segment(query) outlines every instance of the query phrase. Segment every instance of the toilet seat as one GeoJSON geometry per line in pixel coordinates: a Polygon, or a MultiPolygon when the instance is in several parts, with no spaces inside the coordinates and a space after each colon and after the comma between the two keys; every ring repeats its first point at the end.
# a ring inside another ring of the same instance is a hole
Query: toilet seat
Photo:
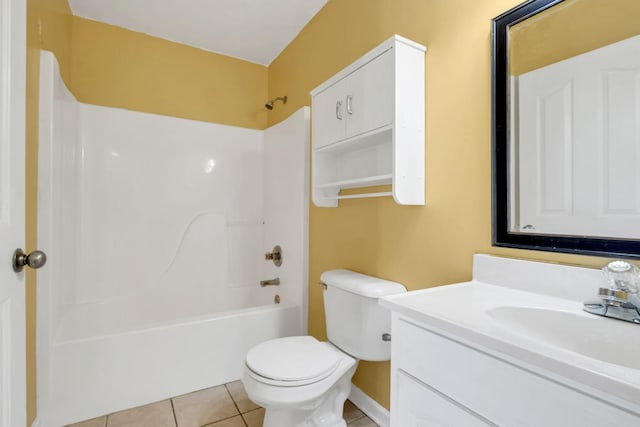
{"type": "Polygon", "coordinates": [[[320,381],[332,374],[337,368],[343,355],[329,346],[310,336],[299,336],[275,339],[260,344],[252,348],[246,356],[246,364],[252,377],[257,380],[264,383],[282,386],[300,386],[320,381]]]}

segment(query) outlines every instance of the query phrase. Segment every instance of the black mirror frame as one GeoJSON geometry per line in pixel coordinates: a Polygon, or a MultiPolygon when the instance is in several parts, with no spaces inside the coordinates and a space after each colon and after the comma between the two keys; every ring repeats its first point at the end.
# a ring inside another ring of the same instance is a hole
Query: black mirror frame
{"type": "Polygon", "coordinates": [[[640,240],[585,237],[520,233],[509,232],[509,133],[508,88],[509,84],[508,65],[508,28],[565,0],[530,0],[508,11],[492,20],[492,246],[610,257],[633,258],[640,258],[640,240]]]}

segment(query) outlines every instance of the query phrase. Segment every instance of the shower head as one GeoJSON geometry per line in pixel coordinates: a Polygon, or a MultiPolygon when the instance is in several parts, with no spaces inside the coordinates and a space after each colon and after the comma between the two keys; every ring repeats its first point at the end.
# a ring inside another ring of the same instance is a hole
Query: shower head
{"type": "Polygon", "coordinates": [[[281,100],[285,105],[287,102],[287,96],[282,96],[284,97],[277,97],[269,101],[265,104],[265,108],[266,108],[269,110],[273,110],[274,104],[276,101],[281,100]]]}

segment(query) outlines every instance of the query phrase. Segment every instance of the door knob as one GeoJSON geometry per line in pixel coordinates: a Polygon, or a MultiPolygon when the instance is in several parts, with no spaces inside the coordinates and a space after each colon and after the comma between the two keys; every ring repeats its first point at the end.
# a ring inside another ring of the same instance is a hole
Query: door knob
{"type": "Polygon", "coordinates": [[[16,272],[21,272],[26,265],[33,269],[38,269],[45,265],[47,260],[46,254],[43,252],[38,250],[34,251],[27,255],[20,247],[14,251],[12,262],[13,270],[16,272]]]}

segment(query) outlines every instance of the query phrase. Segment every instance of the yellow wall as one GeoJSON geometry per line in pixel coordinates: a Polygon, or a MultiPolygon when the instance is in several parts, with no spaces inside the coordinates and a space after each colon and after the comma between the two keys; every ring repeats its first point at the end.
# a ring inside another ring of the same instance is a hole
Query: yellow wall
{"type": "MultiPolygon", "coordinates": [[[[37,176],[38,154],[38,108],[40,49],[46,49],[54,52],[58,58],[63,79],[69,84],[70,80],[71,36],[71,15],[67,0],[27,0],[27,85],[26,92],[26,188],[25,211],[26,234],[25,239],[27,252],[37,249],[37,176]]],[[[35,334],[36,312],[36,286],[35,273],[30,269],[26,269],[26,320],[27,340],[26,347],[27,361],[27,426],[32,423],[36,415],[36,360],[35,353],[36,339],[35,334]]]]}
{"type": "Polygon", "coordinates": [[[518,75],[589,51],[640,34],[640,2],[636,0],[609,0],[605,3],[600,0],[570,0],[559,4],[533,18],[516,25],[509,31],[510,65],[510,74],[518,75]]]}
{"type": "Polygon", "coordinates": [[[238,126],[264,130],[267,120],[267,113],[264,107],[267,97],[267,68],[262,66],[113,26],[73,16],[72,59],[72,91],[81,102],[238,126]]]}
{"type": "MultiPolygon", "coordinates": [[[[472,255],[477,252],[594,266],[604,263],[602,259],[528,251],[491,248],[491,171],[490,27],[491,19],[518,4],[520,0],[473,1],[469,0],[331,0],[269,67],[269,96],[289,95],[289,104],[274,109],[269,118],[269,124],[276,123],[303,105],[310,105],[309,91],[395,33],[402,35],[427,46],[426,61],[426,160],[427,204],[423,207],[398,206],[389,198],[349,200],[340,201],[340,208],[318,208],[312,205],[310,212],[309,326],[311,335],[325,339],[324,315],[321,292],[317,284],[322,271],[337,268],[347,268],[403,283],[411,290],[467,280],[471,277],[472,255]]],[[[355,383],[385,407],[389,408],[389,363],[362,363],[354,379],[355,383]]]]}

